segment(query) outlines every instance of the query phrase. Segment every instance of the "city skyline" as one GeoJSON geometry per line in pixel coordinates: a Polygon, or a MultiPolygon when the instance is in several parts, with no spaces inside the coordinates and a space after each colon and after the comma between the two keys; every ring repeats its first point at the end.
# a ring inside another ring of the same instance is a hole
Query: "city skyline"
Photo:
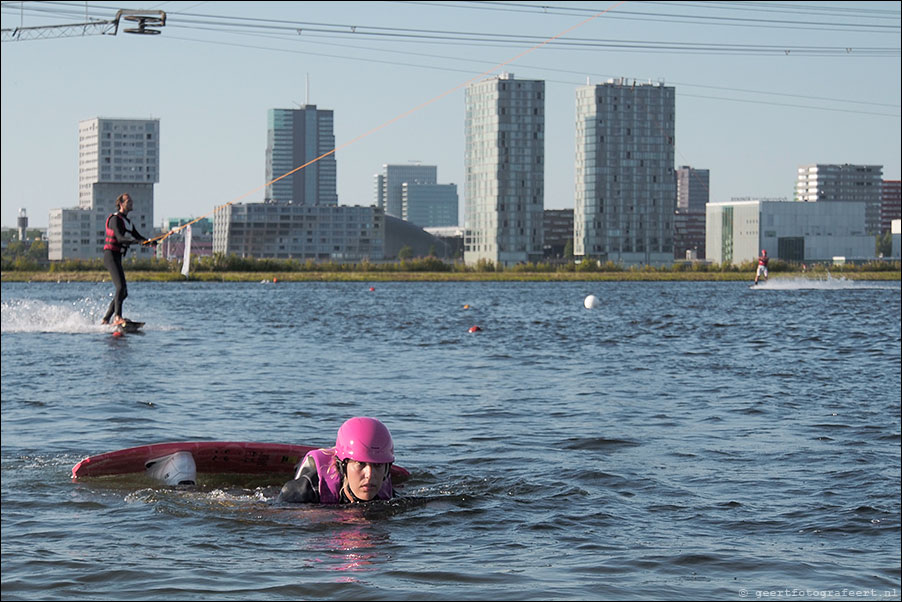
{"type": "MultiPolygon", "coordinates": [[[[334,111],[339,205],[372,205],[372,176],[383,164],[416,161],[439,166],[444,181],[464,183],[464,82],[591,17],[593,10],[615,9],[590,20],[558,40],[496,70],[546,82],[546,130],[545,209],[574,208],[575,89],[619,77],[666,84],[676,89],[675,164],[710,169],[712,202],[747,196],[792,198],[798,166],[816,163],[882,164],[884,179],[900,179],[899,4],[887,2],[819,5],[754,3],[741,8],[599,3],[499,6],[376,3],[324,3],[301,10],[294,5],[167,2],[167,23],[159,36],[96,36],[4,43],[2,58],[2,225],[14,226],[19,208],[24,207],[34,228],[46,226],[50,208],[77,205],[77,130],[79,121],[93,117],[160,118],[161,164],[155,215],[201,217],[227,202],[257,202],[264,198],[265,177],[259,159],[265,148],[267,109],[310,103],[334,111]],[[404,117],[406,112],[432,99],[436,101],[404,117]],[[351,13],[357,27],[345,26],[351,13]]],[[[3,28],[85,21],[85,5],[52,5],[43,19],[27,6],[3,4],[3,28]]],[[[139,8],[140,4],[92,4],[90,18],[109,18],[113,6],[139,8]]]]}

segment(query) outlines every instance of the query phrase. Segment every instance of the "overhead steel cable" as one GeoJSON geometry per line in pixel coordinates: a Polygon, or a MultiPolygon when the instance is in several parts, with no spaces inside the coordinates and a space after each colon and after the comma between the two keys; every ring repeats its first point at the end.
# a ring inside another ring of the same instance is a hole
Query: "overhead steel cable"
{"type": "MultiPolygon", "coordinates": [[[[287,33],[310,37],[370,39],[391,42],[424,43],[449,43],[488,47],[504,47],[530,45],[546,40],[545,36],[488,32],[472,32],[453,30],[421,29],[313,22],[251,17],[236,17],[182,12],[170,13],[169,28],[192,28],[198,31],[229,31],[235,29],[264,32],[287,33]]],[[[893,57],[902,55],[902,49],[895,47],[861,46],[846,43],[833,46],[679,42],[561,37],[547,44],[548,48],[568,50],[585,50],[614,49],[625,52],[663,52],[689,54],[738,55],[770,55],[873,57],[893,57]]],[[[74,10],[56,11],[74,17],[74,10]]],[[[50,5],[69,7],[64,3],[41,3],[50,5]]],[[[46,8],[40,7],[39,12],[48,13],[46,8]]],[[[585,12],[587,8],[574,9],[585,12]]]]}
{"type": "MultiPolygon", "coordinates": [[[[546,48],[552,50],[571,50],[592,51],[612,49],[627,52],[659,52],[686,54],[741,55],[758,55],[781,56],[790,55],[816,57],[842,56],[851,57],[889,57],[902,56],[902,49],[882,47],[814,46],[792,45],[763,45],[680,42],[665,42],[618,40],[557,40],[546,48]]],[[[404,36],[397,38],[392,34],[357,32],[317,28],[308,28],[296,31],[297,36],[319,39],[365,39],[376,42],[429,43],[435,44],[469,42],[469,46],[494,47],[520,47],[533,44],[542,38],[536,36],[502,39],[498,37],[482,37],[426,36],[418,37],[404,36]]],[[[185,25],[171,19],[167,27],[171,29],[183,29],[229,33],[245,33],[226,28],[219,28],[212,24],[202,26],[197,24],[185,25]]],[[[284,34],[285,30],[273,30],[272,35],[284,34]]]]}
{"type": "MultiPolygon", "coordinates": [[[[759,28],[837,31],[860,31],[868,33],[898,33],[901,28],[898,24],[899,12],[873,10],[869,16],[867,9],[847,9],[832,15],[845,20],[837,22],[768,19],[690,14],[685,15],[659,12],[647,13],[636,11],[619,10],[607,16],[608,19],[632,20],[656,22],[670,22],[686,24],[748,27],[759,28]],[[887,20],[894,19],[892,24],[848,22],[849,17],[887,20]]],[[[545,15],[564,15],[583,14],[593,11],[591,7],[539,5],[508,2],[402,2],[398,3],[440,8],[454,8],[545,15]]],[[[766,12],[793,12],[789,11],[771,11],[767,7],[779,5],[740,3],[708,3],[635,2],[631,4],[661,5],[670,7],[681,6],[710,10],[753,10],[752,6],[766,12]]],[[[799,14],[815,14],[819,16],[830,16],[829,11],[795,11],[799,14]]]]}

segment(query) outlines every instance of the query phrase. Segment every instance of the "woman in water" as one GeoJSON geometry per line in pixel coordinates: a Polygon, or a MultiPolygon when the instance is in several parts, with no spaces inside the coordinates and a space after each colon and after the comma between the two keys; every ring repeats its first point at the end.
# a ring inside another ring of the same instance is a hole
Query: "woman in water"
{"type": "Polygon", "coordinates": [[[394,461],[392,436],[386,426],[377,419],[365,417],[354,417],[345,422],[338,431],[335,447],[328,449],[320,449],[309,452],[300,463],[294,478],[283,486],[279,496],[280,502],[338,504],[367,502],[377,499],[388,500],[394,495],[390,474],[391,465],[394,461]]]}

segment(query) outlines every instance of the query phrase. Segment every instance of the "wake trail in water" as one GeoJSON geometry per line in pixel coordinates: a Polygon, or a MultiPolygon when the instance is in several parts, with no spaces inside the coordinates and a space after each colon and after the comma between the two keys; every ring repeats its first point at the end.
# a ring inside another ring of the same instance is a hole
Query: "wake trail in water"
{"type": "Polygon", "coordinates": [[[788,291],[797,290],[888,290],[899,291],[901,286],[897,283],[849,280],[843,277],[835,278],[829,275],[825,278],[806,278],[802,277],[788,278],[772,278],[764,282],[760,282],[751,289],[756,290],[784,290],[788,291]]]}
{"type": "Polygon", "coordinates": [[[38,300],[19,299],[2,302],[2,333],[27,332],[82,333],[97,333],[109,330],[108,326],[100,325],[96,310],[96,300],[84,299],[67,304],[49,304],[38,300]]]}

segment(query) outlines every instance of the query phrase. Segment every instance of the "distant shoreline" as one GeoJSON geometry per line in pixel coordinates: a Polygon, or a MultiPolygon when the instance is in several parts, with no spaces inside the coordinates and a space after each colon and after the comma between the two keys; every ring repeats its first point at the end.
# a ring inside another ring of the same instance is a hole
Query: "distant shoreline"
{"type": "MultiPolygon", "coordinates": [[[[652,271],[594,272],[360,272],[197,272],[187,278],[176,272],[153,272],[127,269],[126,276],[129,282],[318,282],[583,282],[669,282],[734,282],[754,280],[754,272],[656,272],[652,271]]],[[[111,279],[106,271],[37,272],[10,271],[2,273],[2,282],[107,282],[111,279]]],[[[830,273],[818,271],[814,272],[783,272],[771,275],[771,280],[792,279],[828,280],[902,281],[902,272],[842,272],[830,273]]]]}

